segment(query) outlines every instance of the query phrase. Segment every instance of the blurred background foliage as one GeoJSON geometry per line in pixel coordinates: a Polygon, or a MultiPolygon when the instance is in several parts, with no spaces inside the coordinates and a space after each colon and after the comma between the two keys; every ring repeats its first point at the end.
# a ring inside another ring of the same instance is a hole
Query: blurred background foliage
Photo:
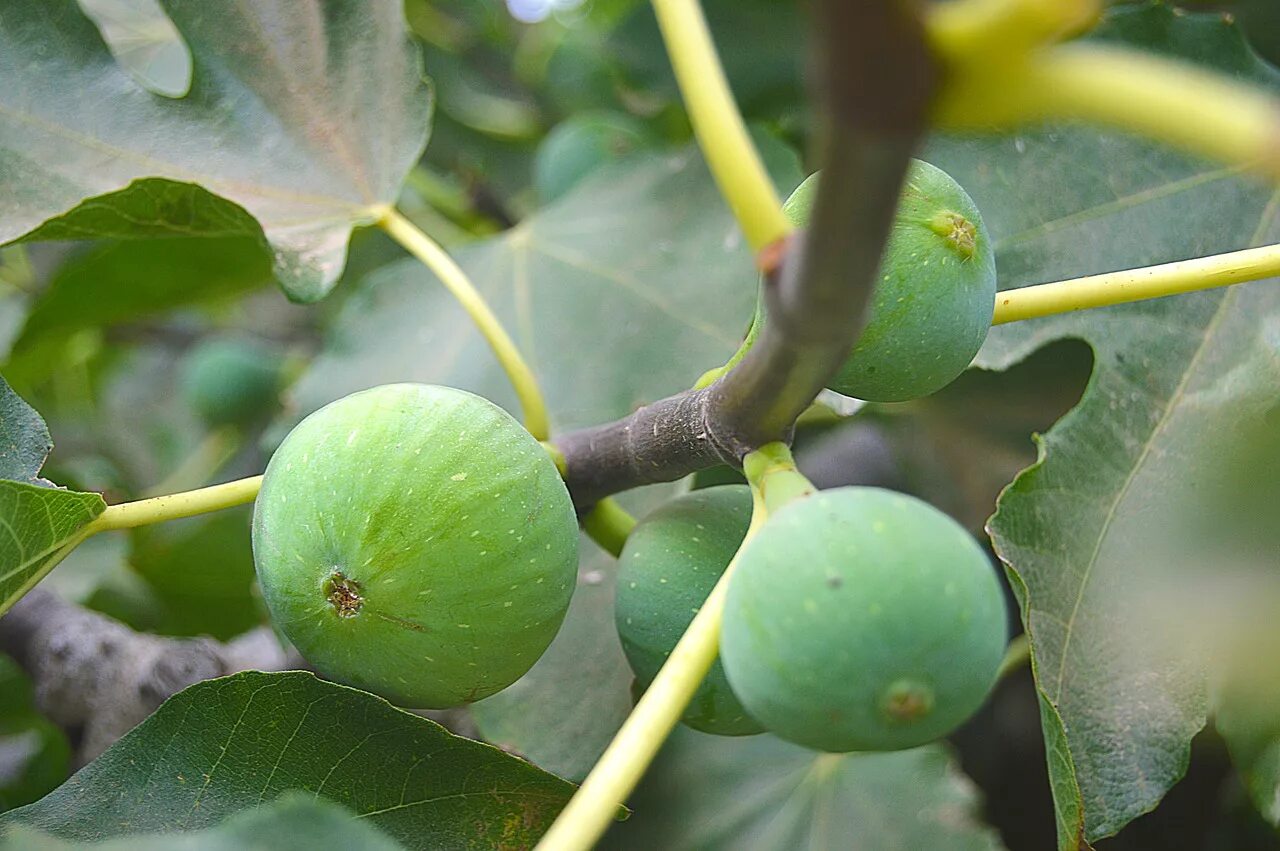
{"type": "MultiPolygon", "coordinates": [[[[310,387],[419,377],[412,351],[442,344],[430,335],[401,337],[406,363],[361,361],[361,347],[385,331],[380,325],[353,337],[349,317],[371,316],[385,288],[399,286],[402,252],[378,231],[357,231],[344,277],[331,297],[316,305],[293,305],[272,285],[269,267],[249,240],[155,240],[129,244],[59,243],[0,248],[0,372],[48,420],[56,445],[44,475],[71,488],[100,491],[112,502],[256,474],[291,422],[324,401],[310,387]],[[183,387],[191,356],[200,342],[217,336],[252,342],[276,352],[283,364],[276,396],[254,417],[228,424],[204,420],[183,387]],[[186,285],[199,268],[203,286],[186,285]]],[[[402,192],[401,210],[450,249],[487,257],[487,238],[573,222],[574,190],[603,169],[686,158],[692,135],[648,3],[636,0],[405,0],[405,13],[438,96],[430,143],[402,192]],[[551,206],[566,212],[533,218],[551,206]]],[[[808,425],[798,435],[800,466],[818,485],[877,484],[918,493],[979,533],[1001,488],[1036,457],[1029,435],[1046,430],[1081,397],[1093,364],[1088,346],[1061,341],[1002,374],[973,371],[935,397],[808,425]]],[[[247,508],[90,541],[54,572],[50,581],[61,593],[146,632],[231,638],[266,620],[254,585],[247,508]]],[[[803,3],[792,0],[703,0],[734,94],[784,193],[803,175],[808,124],[803,3]]],[[[961,764],[972,779],[936,789],[945,804],[993,825],[1011,850],[1051,847],[1053,820],[1035,695],[1026,672],[1006,680],[981,715],[955,737],[961,764]]],[[[577,641],[540,663],[511,709],[487,701],[475,712],[482,731],[507,746],[539,753],[513,715],[585,675],[616,683],[614,704],[588,714],[587,750],[545,753],[547,768],[580,774],[624,713],[630,683],[614,647],[598,639],[609,620],[611,561],[588,547],[579,600],[563,641],[577,641]],[[575,673],[558,672],[588,644],[595,655],[575,673]]],[[[787,760],[809,771],[803,756],[774,744],[718,743],[684,732],[668,748],[640,798],[662,803],[639,811],[610,837],[620,847],[734,847],[741,823],[708,840],[723,802],[671,796],[697,767],[709,785],[787,760]]],[[[1217,735],[1208,730],[1197,739],[1191,771],[1160,808],[1099,848],[1280,848],[1252,807],[1217,735]]],[[[70,759],[66,737],[35,713],[20,670],[0,657],[0,810],[35,799],[64,779],[70,759]]],[[[82,1],[139,82],[162,96],[181,97],[191,65],[151,3],[82,1]]],[[[755,283],[738,245],[725,273],[741,277],[741,300],[711,318],[710,345],[695,334],[662,339],[662,357],[692,378],[730,352],[749,316],[755,283]]],[[[1238,16],[1260,54],[1280,59],[1280,3],[1270,0],[1191,4],[1238,16]]],[[[620,415],[651,397],[683,389],[673,384],[628,387],[561,416],[620,415]]],[[[639,205],[661,191],[645,184],[631,196],[621,190],[611,203],[639,205]]],[[[911,779],[880,776],[886,809],[911,779]]],[[[707,231],[706,246],[730,239],[725,213],[707,231]]],[[[436,311],[444,297],[433,293],[404,311],[436,311]]],[[[639,511],[671,492],[660,489],[631,498],[639,511]]],[[[932,752],[920,757],[931,776],[949,772],[932,752]]],[[[460,329],[461,317],[443,323],[423,322],[434,334],[460,329]]],[[[852,763],[833,770],[836,778],[875,772],[852,763]]],[[[974,847],[998,846],[980,830],[964,839],[974,847]]],[[[698,483],[735,478],[733,471],[710,471],[698,483]]],[[[637,280],[663,274],[638,262],[637,280]]],[[[590,362],[574,381],[589,381],[590,362]]]]}

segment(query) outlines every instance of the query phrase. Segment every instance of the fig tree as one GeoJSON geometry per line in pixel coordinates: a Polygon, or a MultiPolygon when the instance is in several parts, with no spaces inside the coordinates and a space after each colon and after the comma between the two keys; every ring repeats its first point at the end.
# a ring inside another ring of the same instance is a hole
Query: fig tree
{"type": "MultiPolygon", "coordinates": [[[[630,534],[619,560],[615,611],[617,627],[625,654],[641,688],[648,687],[741,544],[750,520],[752,503],[749,489],[743,485],[726,485],[695,491],[672,500],[648,515],[630,534]]],[[[763,732],[763,728],[747,714],[729,686],[718,660],[698,689],[681,720],[689,726],[704,732],[726,735],[743,735],[763,732]]]]}
{"type": "Polygon", "coordinates": [[[186,355],[182,366],[181,385],[185,400],[201,419],[213,426],[245,424],[269,415],[278,403],[281,387],[284,361],[280,354],[256,342],[231,338],[216,338],[203,343],[186,355]]]}
{"type": "MultiPolygon", "coordinates": [[[[864,400],[882,402],[902,401],[928,395],[947,385],[968,367],[986,339],[993,315],[997,284],[994,251],[977,207],[961,186],[942,170],[916,159],[908,171],[868,312],[867,322],[845,363],[828,386],[835,391],[864,400]]],[[[783,210],[796,226],[807,225],[821,175],[813,174],[794,191],[783,210]]]]}
{"type": "Polygon", "coordinates": [[[775,734],[798,744],[830,752],[898,750],[918,746],[946,735],[977,711],[994,683],[1007,641],[1006,607],[999,581],[982,548],[963,528],[942,513],[915,498],[876,488],[850,487],[821,492],[778,509],[744,549],[729,585],[721,637],[721,655],[728,680],[750,714],[775,734]]]}
{"type": "Polygon", "coordinates": [[[274,623],[320,673],[415,708],[444,708],[476,700],[505,688],[528,670],[548,646],[563,620],[576,579],[578,528],[570,497],[552,461],[535,439],[501,408],[468,392],[437,386],[395,383],[352,394],[313,413],[291,431],[269,462],[253,514],[253,550],[260,584],[274,623]]]}

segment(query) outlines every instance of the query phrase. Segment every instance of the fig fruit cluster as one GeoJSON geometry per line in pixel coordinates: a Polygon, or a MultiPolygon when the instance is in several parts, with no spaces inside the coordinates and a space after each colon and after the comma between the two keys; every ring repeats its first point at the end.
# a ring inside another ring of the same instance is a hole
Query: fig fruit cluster
{"type": "MultiPolygon", "coordinates": [[[[980,707],[995,681],[1007,640],[1007,610],[1000,583],[982,548],[955,521],[918,499],[878,488],[848,487],[801,498],[777,511],[742,549],[729,583],[720,639],[720,660],[707,675],[682,721],[705,732],[734,735],[768,731],[797,744],[829,752],[899,750],[934,741],[955,729],[980,707]]],[[[745,486],[722,486],[694,492],[665,505],[641,522],[628,541],[621,558],[616,614],[623,647],[641,686],[651,680],[743,540],[750,504],[745,486]]]]}
{"type": "MultiPolygon", "coordinates": [[[[284,440],[266,469],[253,516],[253,551],[263,595],[277,627],[320,672],[411,707],[443,709],[487,697],[519,679],[547,649],[565,617],[577,574],[578,518],[561,476],[543,447],[505,411],[478,396],[446,387],[394,383],[347,396],[306,417],[284,440]]],[[[631,533],[620,556],[615,610],[617,631],[640,691],[648,687],[724,572],[732,565],[720,637],[720,654],[681,719],[693,728],[725,736],[770,732],[801,745],[832,752],[910,748],[947,735],[979,708],[996,679],[1008,636],[1002,587],[983,549],[955,521],[915,498],[875,488],[842,488],[798,498],[778,509],[744,546],[753,500],[747,486],[725,485],[687,493],[653,512],[631,533]]],[[[830,387],[862,399],[893,402],[935,392],[966,368],[985,339],[996,295],[991,244],[973,202],[945,173],[923,162],[912,163],[863,333],[830,387]]],[[[277,400],[279,366],[255,350],[222,346],[193,356],[188,382],[194,405],[211,421],[241,422],[277,400]]],[[[566,129],[554,142],[579,159],[614,150],[610,134],[630,140],[631,127],[604,120],[566,129]]],[[[818,185],[815,174],[787,202],[787,214],[804,225],[818,185]]],[[[549,153],[542,167],[555,192],[574,175],[553,173],[549,153]]]]}

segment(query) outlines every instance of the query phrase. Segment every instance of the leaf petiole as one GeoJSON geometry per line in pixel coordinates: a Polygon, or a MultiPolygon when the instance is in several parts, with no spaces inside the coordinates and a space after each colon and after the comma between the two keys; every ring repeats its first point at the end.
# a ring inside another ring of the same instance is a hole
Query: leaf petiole
{"type": "Polygon", "coordinates": [[[1079,119],[1128,131],[1230,164],[1246,165],[1274,178],[1280,178],[1280,101],[1259,87],[1186,63],[1120,48],[1091,44],[1067,44],[1030,53],[1014,67],[959,66],[949,77],[936,106],[934,118],[941,127],[956,129],[986,129],[1013,126],[1053,119],[1079,119]]]}
{"type": "Polygon", "coordinates": [[[935,51],[955,64],[980,63],[988,67],[999,62],[1020,59],[1030,50],[1079,33],[1094,27],[1101,16],[1103,5],[1099,0],[953,0],[931,7],[926,20],[931,43],[935,51]]]}
{"type": "Polygon", "coordinates": [[[520,401],[526,429],[537,439],[543,441],[549,437],[549,420],[545,402],[533,373],[511,338],[466,274],[440,245],[393,208],[388,207],[381,211],[377,224],[390,236],[431,270],[463,307],[489,344],[512,384],[520,401]]]}
{"type": "Polygon", "coordinates": [[[793,228],[782,213],[780,199],[749,136],[733,98],[715,49],[707,24],[697,0],[653,0],[653,6],[672,66],[698,142],[720,189],[753,250],[758,253],[785,237],[793,228]]]}
{"type": "Polygon", "coordinates": [[[764,524],[771,508],[812,491],[812,486],[796,471],[788,449],[779,442],[747,455],[744,461],[753,495],[753,514],[742,544],[665,663],[580,788],[536,847],[542,851],[585,851],[593,846],[609,825],[617,806],[630,794],[676,724],[718,655],[720,627],[729,580],[746,545],[764,524]]]}
{"type": "Polygon", "coordinates": [[[101,532],[135,527],[208,513],[252,502],[260,489],[263,477],[259,475],[199,489],[108,506],[100,515],[84,527],[85,537],[101,532]]]}
{"type": "Polygon", "coordinates": [[[620,555],[627,538],[638,522],[612,498],[606,498],[599,501],[582,519],[583,531],[604,550],[615,557],[620,555]]]}
{"type": "Polygon", "coordinates": [[[1280,275],[1280,243],[1255,248],[1164,264],[1003,291],[998,294],[992,325],[997,325],[1022,320],[1215,288],[1258,280],[1280,275]]]}

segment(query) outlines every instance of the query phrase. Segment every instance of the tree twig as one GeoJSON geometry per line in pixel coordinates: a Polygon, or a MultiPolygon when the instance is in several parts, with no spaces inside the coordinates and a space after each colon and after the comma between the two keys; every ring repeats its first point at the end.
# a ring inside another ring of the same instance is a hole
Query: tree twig
{"type": "Polygon", "coordinates": [[[586,506],[605,496],[640,485],[673,480],[716,463],[738,464],[748,452],[771,441],[788,439],[792,425],[842,363],[858,336],[909,161],[924,131],[939,77],[918,17],[905,3],[844,3],[830,0],[817,5],[821,100],[826,121],[817,131],[824,174],[809,231],[793,237],[781,267],[767,278],[765,292],[767,319],[754,346],[740,362],[712,385],[657,401],[618,421],[565,434],[554,441],[565,457],[566,482],[578,506],[586,506]]]}
{"type": "Polygon", "coordinates": [[[36,587],[0,620],[0,650],[14,657],[32,678],[38,707],[49,719],[65,728],[80,731],[76,765],[86,764],[153,712],[164,700],[193,683],[243,670],[278,670],[305,667],[300,658],[285,651],[268,628],[259,628],[224,644],[208,638],[176,638],[137,633],[113,619],[63,600],[49,591],[36,587]]]}

